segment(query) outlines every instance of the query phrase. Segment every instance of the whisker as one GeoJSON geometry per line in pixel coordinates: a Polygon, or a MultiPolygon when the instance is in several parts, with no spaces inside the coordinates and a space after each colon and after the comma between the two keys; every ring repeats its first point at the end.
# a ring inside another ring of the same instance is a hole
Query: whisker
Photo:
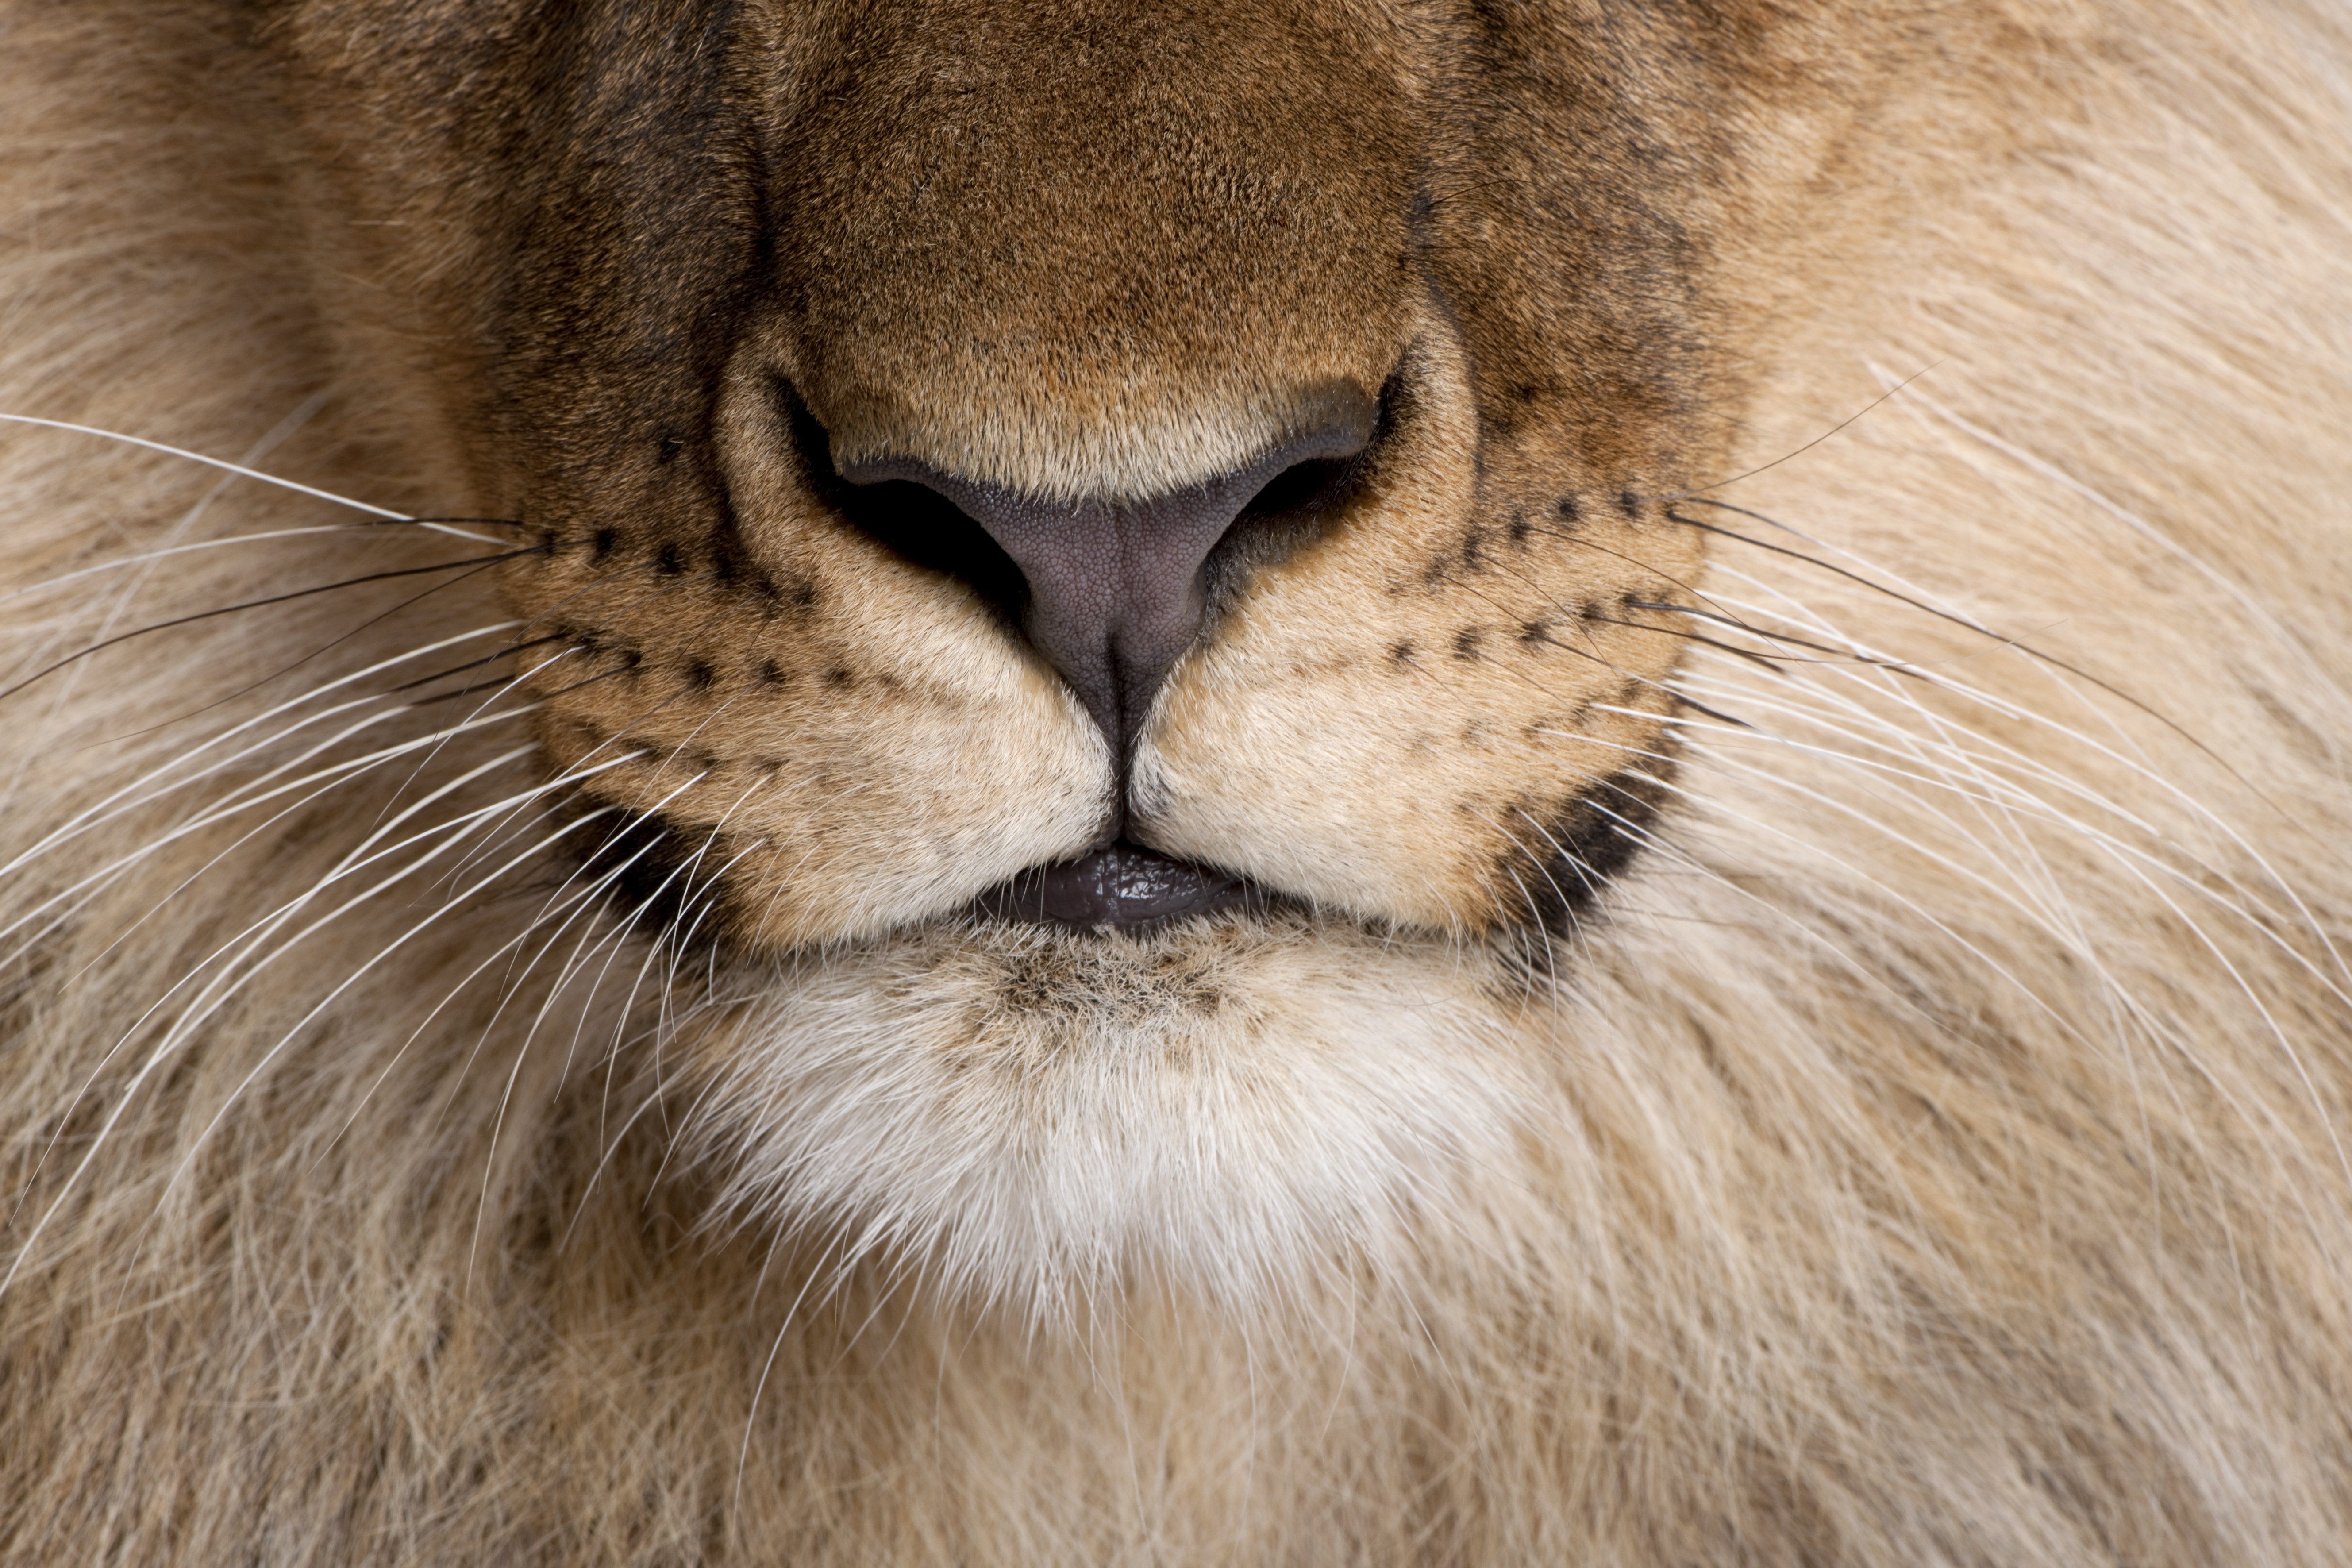
{"type": "MultiPolygon", "coordinates": [[[[572,766],[575,770],[608,747],[620,743],[626,740],[636,724],[667,708],[686,693],[681,690],[640,711],[574,761],[572,766]]],[[[475,855],[469,855],[452,869],[451,876],[458,875],[478,858],[499,852],[499,845],[494,831],[475,855]]],[[[622,672],[613,671],[579,681],[563,690],[577,689],[622,672]]],[[[650,748],[632,753],[622,761],[635,761],[656,754],[650,748]]],[[[560,691],[540,699],[541,703],[553,700],[560,691]]]]}
{"type": "MultiPolygon", "coordinates": [[[[412,700],[411,706],[421,709],[448,699],[463,698],[486,684],[490,691],[458,725],[446,728],[431,750],[419,759],[408,776],[388,795],[378,815],[393,808],[409,787],[438,757],[443,748],[510,691],[529,689],[514,683],[520,679],[519,676],[485,683],[469,682],[457,691],[428,699],[412,700]]],[[[526,703],[511,711],[517,714],[531,712],[544,706],[544,700],[526,703]]],[[[536,668],[546,668],[568,655],[559,655],[536,668]]],[[[507,650],[509,654],[523,651],[519,648],[507,650]]]]}
{"type": "MultiPolygon", "coordinates": [[[[2352,976],[2333,938],[2294,889],[2240,832],[2168,774],[2045,714],[2001,698],[1946,673],[1937,672],[1925,682],[2006,718],[2031,723],[2083,746],[2158,789],[2243,850],[2294,909],[2307,929],[2321,942],[2342,973],[2352,976]]],[[[1925,678],[1927,673],[1916,665],[1906,665],[1906,671],[1925,678]]],[[[2253,797],[2276,811],[2275,805],[2249,786],[2253,797]]],[[[2242,784],[2242,776],[2224,764],[2225,771],[2242,784]]],[[[2012,756],[2020,755],[2005,745],[2000,749],[2012,756]]],[[[2213,755],[2199,744],[2200,753],[2213,755]]],[[[1897,700],[1908,701],[1892,691],[1897,700]]]]}
{"type": "Polygon", "coordinates": [[[387,570],[175,617],[110,637],[85,647],[0,690],[0,700],[5,700],[48,675],[105,649],[140,637],[253,609],[261,608],[371,583],[470,567],[483,567],[545,552],[536,546],[490,556],[416,567],[387,570]]]}
{"type": "MultiPolygon", "coordinates": [[[[200,1026],[268,966],[311,935],[419,870],[461,839],[453,838],[401,868],[311,923],[226,984],[227,973],[216,978],[170,1026],[129,1079],[62,1187],[26,1237],[5,1275],[0,1275],[0,1299],[4,1297],[61,1207],[69,1198],[150,1076],[186,1043],[200,1026]]],[[[159,1205],[181,1179],[235,1101],[290,1041],[336,999],[386,958],[477,892],[578,826],[576,822],[562,827],[476,882],[460,896],[444,902],[365,963],[352,971],[299,1020],[237,1084],[165,1184],[159,1205]]],[[[185,979],[150,1007],[93,1071],[91,1080],[182,984],[185,979]]],[[[321,890],[315,886],[264,922],[272,931],[321,890]]]]}
{"type": "MultiPolygon", "coordinates": [[[[2101,678],[2011,637],[2002,636],[1965,616],[1943,610],[1916,597],[1874,582],[1861,574],[1805,553],[1748,536],[1737,531],[1679,515],[1669,508],[1665,515],[1675,521],[1808,563],[1947,622],[2020,651],[2095,687],[2161,724],[2230,773],[2252,794],[2283,816],[2286,814],[2224,759],[2174,720],[2101,678]]],[[[1795,531],[1749,509],[1702,497],[1692,497],[1695,503],[1737,513],[1790,532],[1795,531]]]]}
{"type": "Polygon", "coordinates": [[[1701,499],[1706,491],[1726,488],[1787,463],[1822,444],[1880,406],[1944,363],[1940,359],[1923,367],[1886,389],[1858,410],[1801,445],[1768,462],[1743,472],[1675,495],[1657,498],[1669,505],[1686,500],[1701,499]]]}
{"type": "Polygon", "coordinates": [[[478,692],[488,692],[494,695],[515,687],[528,677],[517,674],[508,674],[474,681],[456,689],[415,699],[409,706],[421,709],[464,699],[478,692]]]}
{"type": "MultiPolygon", "coordinates": [[[[507,1077],[493,1120],[488,1146],[473,1236],[468,1250],[466,1280],[470,1281],[482,1224],[488,1212],[489,1185],[494,1174],[498,1142],[525,1058],[545,1016],[561,994],[562,975],[559,975],[514,1052],[514,1062],[507,1077]]],[[[491,1029],[522,984],[575,918],[593,907],[594,894],[604,886],[615,885],[626,870],[626,862],[573,900],[574,909],[540,947],[520,974],[510,975],[490,1019],[487,1021],[460,1076],[469,1068],[488,1041],[491,1029]]],[[[639,856],[649,852],[665,836],[657,835],[639,850],[639,856]]],[[[534,930],[544,921],[544,914],[525,930],[534,930]]],[[[575,958],[588,933],[583,932],[582,944],[575,945],[575,958]]],[[[695,781],[680,786],[680,794],[695,781]]]]}
{"type": "MultiPolygon", "coordinates": [[[[2090,952],[2084,951],[2065,931],[2051,924],[2043,915],[1979,873],[1963,866],[1846,802],[1789,784],[1771,771],[1749,767],[1730,757],[1717,755],[1715,765],[1733,771],[1755,783],[1794,793],[1811,803],[1824,805],[1874,829],[1895,843],[1937,862],[1952,874],[1980,888],[2016,910],[2096,967],[2116,999],[2137,1011],[2138,1006],[2090,952]]],[[[1794,837],[1770,824],[1713,801],[1709,806],[1811,853],[1911,910],[2013,986],[2052,1021],[2087,1046],[2092,1043],[2051,1003],[1938,917],[1822,845],[1794,837]]],[[[2190,1055],[2184,1057],[2230,1104],[2237,1105],[2190,1055]]],[[[1932,812],[1946,826],[1969,837],[1947,815],[1932,812]]]]}
{"type": "MultiPolygon", "coordinates": [[[[2084,500],[2131,531],[2137,537],[2187,564],[2256,621],[2331,690],[2340,693],[2345,689],[2336,671],[2324,666],[2305,645],[2242,585],[2126,507],[2041,457],[1973,422],[1924,392],[1912,392],[1910,399],[1945,423],[2042,479],[2084,500]]],[[[1889,395],[1908,389],[1909,380],[1889,388],[1889,395]]],[[[1872,371],[1885,380],[1885,372],[1874,365],[1872,371]]]]}
{"type": "Polygon", "coordinates": [[[0,593],[0,604],[39,593],[58,589],[76,582],[121,570],[149,565],[168,559],[194,552],[319,534],[356,534],[369,531],[369,525],[343,523],[280,529],[163,547],[109,560],[0,593]]]}
{"type": "MultiPolygon", "coordinates": [[[[290,804],[247,832],[215,856],[174,888],[163,895],[149,910],[133,921],[99,952],[87,961],[76,973],[73,978],[78,978],[90,970],[119,947],[142,925],[203,875],[225,860],[238,848],[254,839],[269,826],[318,798],[344,780],[338,780],[315,791],[309,796],[290,804]]],[[[190,971],[187,978],[192,978],[207,967],[216,959],[247,937],[284,914],[297,909],[312,895],[338,879],[338,873],[330,876],[316,886],[301,899],[282,907],[278,915],[268,917],[234,937],[190,971]]],[[[529,753],[534,748],[525,745],[492,759],[450,783],[436,793],[436,796],[452,793],[478,777],[529,753]]],[[[104,1055],[67,1105],[68,1116],[96,1082],[97,1078],[111,1061],[121,1047],[120,1042],[117,1047],[104,1055]]],[[[152,1016],[159,1006],[180,988],[175,984],[142,1015],[140,1022],[152,1016]]],[[[109,873],[109,882],[132,861],[151,851],[141,851],[138,856],[128,857],[109,873]]],[[[54,1143],[54,1139],[35,1162],[32,1174],[37,1176],[54,1143]]],[[[392,853],[419,840],[414,837],[386,853],[392,853]]],[[[31,946],[35,937],[18,948],[18,952],[22,952],[31,946]]],[[[29,1175],[24,1192],[29,1192],[31,1179],[29,1175]]],[[[443,824],[440,827],[447,827],[453,824],[443,824]]],[[[462,824],[463,817],[455,820],[462,824]]],[[[133,1024],[134,1032],[139,1025],[133,1024]]],[[[22,1191],[18,1202],[22,1201],[22,1191]]]]}
{"type": "Polygon", "coordinates": [[[1811,659],[1743,647],[1704,634],[1653,626],[1601,616],[1587,617],[1595,623],[1682,638],[1746,660],[1762,668],[1777,669],[1780,666],[1830,663],[1847,664],[1864,662],[1857,659],[1811,659]]]}
{"type": "Polygon", "coordinates": [[[450,523],[499,526],[522,526],[512,520],[479,518],[432,519],[411,516],[222,459],[140,437],[89,426],[27,416],[0,413],[0,422],[52,429],[93,437],[171,456],[365,513],[386,523],[416,525],[450,532],[450,523]]]}
{"type": "MultiPolygon", "coordinates": [[[[306,398],[247,449],[242,462],[252,465],[303,427],[326,402],[326,395],[320,392],[306,398]]],[[[153,574],[153,562],[133,556],[134,574],[114,592],[97,625],[95,635],[102,638],[111,633],[118,619],[153,574]]],[[[175,546],[237,480],[234,474],[223,474],[182,513],[163,536],[163,546],[175,546]]],[[[44,720],[53,721],[70,700],[79,682],[79,672],[52,691],[50,707],[44,720]]],[[[13,799],[32,760],[29,751],[18,756],[4,793],[13,799]]]]}
{"type": "MultiPolygon", "coordinates": [[[[230,938],[191,969],[182,980],[168,989],[134,1021],[130,1033],[133,1034],[176,994],[223,956],[242,946],[244,953],[250,953],[277,929],[335,882],[369,865],[431,837],[456,833],[457,837],[448,843],[460,842],[473,831],[467,824],[475,824],[492,812],[504,809],[511,802],[501,801],[460,815],[399,843],[371,855],[362,856],[360,849],[348,852],[340,866],[292,900],[281,905],[270,914],[256,921],[236,935],[230,938]]],[[[398,823],[430,803],[434,799],[449,794],[519,753],[511,753],[506,758],[493,759],[445,785],[371,836],[368,843],[373,844],[397,826],[398,823]]],[[[392,879],[398,880],[445,852],[450,844],[446,843],[441,847],[432,850],[422,859],[413,863],[392,879]]],[[[523,795],[541,794],[573,782],[573,775],[568,775],[536,786],[523,795]]],[[[115,1053],[111,1051],[100,1061],[98,1070],[101,1070],[115,1053]]],[[[243,953],[229,960],[230,969],[242,961],[243,953]]],[[[186,1024],[194,1015],[183,1014],[182,1024],[186,1024]]],[[[606,765],[617,765],[625,759],[617,759],[606,765]]],[[[131,1038],[128,1033],[115,1049],[131,1038]]],[[[173,1032],[179,1032],[183,1025],[174,1025],[173,1032]]],[[[247,973],[248,980],[257,969],[247,973]]],[[[207,990],[220,983],[216,979],[207,990]]]]}
{"type": "MultiPolygon", "coordinates": [[[[351,986],[411,941],[507,872],[540,854],[579,825],[576,821],[561,826],[480,879],[464,891],[429,912],[339,982],[272,1045],[232,1089],[219,1109],[194,1139],[163,1186],[158,1206],[184,1177],[203,1148],[243,1094],[303,1030],[351,986]]],[[[418,868],[413,864],[361,894],[285,944],[262,963],[269,963],[323,924],[373,898],[418,868]]],[[[5,1291],[7,1280],[0,1278],[0,1291],[5,1291]]]]}
{"type": "MultiPolygon", "coordinates": [[[[1787,663],[1869,664],[1906,674],[1920,667],[1916,662],[1882,658],[1759,626],[1722,612],[1664,601],[1628,601],[1628,608],[1682,615],[1709,621],[1758,637],[1799,647],[1831,657],[1814,660],[1787,659],[1787,663]]],[[[1726,645],[1716,645],[1744,657],[1759,657],[1755,650],[1741,649],[1726,645]]],[[[1612,621],[1607,624],[1634,626],[1641,624],[1612,621]]]]}
{"type": "MultiPolygon", "coordinates": [[[[204,769],[134,800],[124,800],[176,765],[236,731],[228,731],[124,786],[54,830],[0,868],[0,879],[16,872],[37,858],[99,826],[193,785],[317,722],[365,706],[379,699],[371,695],[335,705],[245,748],[220,758],[204,769]]],[[[292,758],[233,790],[212,805],[213,820],[256,790],[265,790],[263,800],[299,786],[306,779],[268,788],[279,776],[368,728],[391,721],[409,710],[404,706],[367,714],[292,758]]],[[[399,743],[392,749],[331,765],[312,779],[341,769],[361,769],[379,759],[440,743],[476,726],[471,722],[399,743]]],[[[316,692],[293,700],[236,729],[245,730],[307,700],[316,692]]],[[[497,716],[499,722],[530,710],[527,707],[497,716]]]]}
{"type": "MultiPolygon", "coordinates": [[[[541,916],[527,923],[473,967],[445,993],[394,1051],[328,1146],[347,1133],[372,1098],[429,1026],[477,980],[530,938],[552,910],[543,908],[541,916]]],[[[554,908],[562,909],[573,901],[593,901],[600,890],[620,873],[618,868],[554,908]]],[[[583,816],[570,826],[578,826],[619,811],[619,807],[606,806],[583,816]]]]}
{"type": "MultiPolygon", "coordinates": [[[[2256,890],[2193,856],[2188,869],[2064,811],[1976,765],[1990,760],[1947,742],[1941,748],[1969,763],[1984,793],[1972,792],[1950,778],[1919,773],[1869,758],[1814,746],[1784,736],[1771,735],[1777,743],[1880,771],[1954,794],[2008,814],[2022,808],[2032,816],[2178,882],[2183,888],[2238,919],[2248,929],[2276,948],[2347,1007],[2352,1007],[2352,994],[2281,936],[2268,922],[2284,913],[2261,902],[2256,890]],[[2224,894],[2223,888],[2247,898],[2244,905],[2224,894]]],[[[2063,774],[2039,769],[2046,782],[2113,816],[2178,854],[2157,828],[2063,774]]],[[[1784,710],[1865,744],[1872,743],[1856,732],[1827,721],[1811,710],[1784,710]]],[[[1886,732],[1916,742],[1918,735],[1889,725],[1886,732]]]]}
{"type": "MultiPolygon", "coordinates": [[[[91,888],[101,888],[127,870],[179,840],[281,796],[326,779],[310,794],[285,805],[262,823],[254,826],[168,893],[89,962],[95,963],[213,865],[272,824],[425,742],[421,739],[312,772],[260,795],[205,812],[120,858],[0,928],[2,937],[59,900],[91,888]]],[[[537,749],[529,743],[493,759],[493,763],[515,761],[537,749]]],[[[519,715],[506,713],[469,727],[482,729],[519,715]]],[[[11,961],[31,948],[38,937],[29,938],[8,956],[11,961]]],[[[479,767],[464,776],[469,779],[485,770],[479,767]]]]}
{"type": "MultiPolygon", "coordinates": [[[[389,694],[402,692],[511,657],[551,642],[562,640],[559,636],[550,635],[516,643],[504,649],[388,688],[389,694]]],[[[530,674],[546,666],[542,665],[534,668],[530,674]]],[[[419,700],[441,700],[441,697],[419,700]]]]}
{"type": "MultiPolygon", "coordinates": [[[[382,611],[264,678],[165,721],[131,733],[135,736],[147,734],[227,704],[278,679],[288,674],[433,595],[452,587],[508,559],[541,552],[536,548],[485,559],[456,578],[445,580],[382,611]]],[[[417,573],[446,568],[418,568],[417,573]]],[[[385,575],[407,575],[415,574],[405,572],[385,575]]],[[[468,563],[449,563],[450,568],[468,563]]],[[[0,699],[8,694],[0,692],[0,699]]],[[[350,586],[345,584],[331,586],[350,586]]]]}

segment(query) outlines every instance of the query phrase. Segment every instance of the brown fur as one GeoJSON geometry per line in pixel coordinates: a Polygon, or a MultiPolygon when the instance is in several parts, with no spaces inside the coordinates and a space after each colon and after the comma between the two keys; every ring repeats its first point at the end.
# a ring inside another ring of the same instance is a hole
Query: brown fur
{"type": "Polygon", "coordinates": [[[2352,36],[2324,5],[1281,6],[375,4],[15,0],[0,13],[1,409],[166,441],[458,529],[459,540],[97,437],[26,426],[0,433],[9,686],[119,632],[369,573],[399,575],[138,635],[9,691],[0,903],[8,1213],[0,1314],[0,1560],[21,1562],[2330,1563],[2352,1537],[2352,1202],[2347,645],[2352,36]],[[1139,497],[1228,469],[1310,421],[1335,390],[1383,396],[1382,430],[1338,511],[1238,540],[1134,757],[1131,833],[1257,878],[1286,900],[1133,938],[1013,926],[969,912],[981,889],[1088,843],[1120,782],[1104,741],[992,595],[852,526],[832,465],[900,457],[1053,496],[1139,497]]]}

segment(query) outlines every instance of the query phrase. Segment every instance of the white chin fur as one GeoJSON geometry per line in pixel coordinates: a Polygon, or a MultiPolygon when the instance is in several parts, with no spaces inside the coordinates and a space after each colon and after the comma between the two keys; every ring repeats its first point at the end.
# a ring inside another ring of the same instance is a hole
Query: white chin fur
{"type": "Polygon", "coordinates": [[[1487,1183],[1511,1156],[1513,1121],[1530,1099],[1507,1024],[1518,985],[1488,958],[1436,942],[1395,941],[1307,920],[1223,917],[1137,939],[986,922],[903,934],[744,978],[746,992],[689,1052],[698,1089],[691,1132],[735,1219],[824,1237],[847,1258],[887,1253],[931,1290],[1056,1319],[1115,1284],[1156,1281],[1245,1312],[1293,1297],[1318,1267],[1343,1259],[1377,1264],[1405,1230],[1459,1201],[1465,1173],[1487,1183]]]}

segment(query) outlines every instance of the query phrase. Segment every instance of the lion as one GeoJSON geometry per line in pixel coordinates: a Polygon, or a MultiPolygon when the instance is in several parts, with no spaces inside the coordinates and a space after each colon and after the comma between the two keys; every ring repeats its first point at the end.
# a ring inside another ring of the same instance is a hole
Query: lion
{"type": "Polygon", "coordinates": [[[0,1266],[0,1553],[7,1563],[2171,1564],[2339,1563],[2352,1536],[2352,21],[2325,0],[1467,5],[758,0],[10,0],[5,21],[0,474],[7,521],[0,1019],[7,1208],[0,1266]]]}

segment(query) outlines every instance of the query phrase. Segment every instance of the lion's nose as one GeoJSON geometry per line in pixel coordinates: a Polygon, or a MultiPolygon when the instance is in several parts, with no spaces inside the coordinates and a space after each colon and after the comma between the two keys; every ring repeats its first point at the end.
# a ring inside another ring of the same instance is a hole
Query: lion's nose
{"type": "Polygon", "coordinates": [[[840,477],[859,488],[900,482],[920,487],[986,533],[1018,569],[1028,591],[1021,626],[1026,637],[1076,692],[1122,760],[1128,756],[1154,694],[1171,666],[1193,641],[1204,613],[1204,571],[1213,550],[1245,520],[1293,518],[1326,503],[1373,433],[1374,410],[1368,405],[1282,442],[1245,467],[1184,489],[1140,500],[1065,502],[1026,495],[908,460],[845,465],[840,477]]]}

